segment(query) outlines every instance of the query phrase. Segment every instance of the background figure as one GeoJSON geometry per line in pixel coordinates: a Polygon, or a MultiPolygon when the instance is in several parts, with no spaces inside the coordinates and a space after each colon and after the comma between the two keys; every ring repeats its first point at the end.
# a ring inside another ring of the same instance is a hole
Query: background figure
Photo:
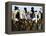
{"type": "Polygon", "coordinates": [[[24,10],[20,10],[20,19],[26,19],[26,15],[24,10]]]}
{"type": "Polygon", "coordinates": [[[34,7],[31,7],[31,10],[32,14],[30,14],[30,17],[33,18],[35,17],[34,12],[34,7]]]}
{"type": "Polygon", "coordinates": [[[33,14],[34,12],[34,7],[31,7],[31,10],[33,14]]]}
{"type": "Polygon", "coordinates": [[[24,7],[25,13],[27,13],[27,9],[28,8],[24,7]]]}
{"type": "Polygon", "coordinates": [[[27,9],[28,8],[24,7],[25,14],[25,18],[27,21],[27,9]]]}
{"type": "Polygon", "coordinates": [[[43,8],[42,10],[41,7],[39,12],[41,13],[41,19],[43,19],[43,10],[42,12],[43,8]]]}
{"type": "Polygon", "coordinates": [[[15,6],[15,8],[13,12],[12,13],[12,18],[15,24],[16,21],[19,21],[20,15],[19,8],[15,6]]]}
{"type": "MultiPolygon", "coordinates": [[[[18,11],[16,15],[16,18],[19,19],[20,18],[20,14],[19,11],[18,11]]],[[[19,10],[20,9],[19,8],[15,6],[15,10],[19,10]]]]}

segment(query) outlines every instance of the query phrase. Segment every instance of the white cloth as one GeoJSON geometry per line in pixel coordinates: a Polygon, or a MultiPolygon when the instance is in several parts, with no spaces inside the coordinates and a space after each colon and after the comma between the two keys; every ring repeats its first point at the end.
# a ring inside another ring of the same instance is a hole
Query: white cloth
{"type": "Polygon", "coordinates": [[[14,21],[18,21],[18,19],[16,17],[17,12],[19,12],[19,10],[14,10],[16,11],[12,11],[12,18],[14,21]]]}
{"type": "Polygon", "coordinates": [[[20,10],[20,18],[22,19],[26,19],[26,15],[24,10],[20,10]]]}
{"type": "Polygon", "coordinates": [[[31,20],[29,19],[31,19],[30,14],[27,14],[27,19],[31,20]]]}

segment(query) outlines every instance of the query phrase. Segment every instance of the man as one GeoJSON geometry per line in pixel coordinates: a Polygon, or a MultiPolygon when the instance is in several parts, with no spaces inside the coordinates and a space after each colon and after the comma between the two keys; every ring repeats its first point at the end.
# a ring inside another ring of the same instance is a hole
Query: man
{"type": "Polygon", "coordinates": [[[13,12],[12,13],[12,18],[14,21],[18,21],[20,17],[20,15],[19,8],[15,6],[15,8],[13,12]]]}
{"type": "Polygon", "coordinates": [[[20,18],[23,19],[27,19],[26,15],[27,11],[27,9],[25,7],[24,10],[20,10],[20,18]]]}

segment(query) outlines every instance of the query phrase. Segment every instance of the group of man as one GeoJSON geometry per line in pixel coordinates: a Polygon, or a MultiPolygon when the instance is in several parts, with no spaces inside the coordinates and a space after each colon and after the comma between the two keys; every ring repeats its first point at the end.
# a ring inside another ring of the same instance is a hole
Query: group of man
{"type": "MultiPolygon", "coordinates": [[[[36,30],[37,29],[41,30],[41,29],[43,27],[42,24],[37,23],[38,20],[41,20],[44,17],[42,15],[43,15],[43,13],[41,13],[41,10],[39,11],[36,10],[34,11],[34,7],[31,7],[31,10],[30,11],[27,11],[27,8],[25,7],[24,10],[20,10],[19,8],[15,6],[15,9],[14,9],[15,11],[12,12],[12,18],[14,21],[13,21],[15,25],[13,27],[16,27],[17,26],[18,28],[17,29],[26,29],[26,30],[30,30],[31,27],[33,30],[36,30]],[[26,21],[21,21],[20,19],[24,20],[25,19],[26,21]],[[27,20],[32,20],[32,21],[29,21],[27,22],[27,20]],[[19,28],[20,26],[21,28],[19,28]],[[25,26],[26,28],[24,28],[25,26]],[[22,23],[25,22],[25,23],[22,23]],[[32,23],[32,26],[31,26],[32,23]],[[16,22],[16,21],[18,21],[16,22]],[[33,23],[32,22],[33,21],[33,23]],[[22,22],[20,23],[20,22],[22,22]],[[24,25],[24,24],[26,24],[24,25]],[[27,27],[27,26],[29,26],[27,27]],[[35,21],[35,22],[34,22],[35,21]],[[29,22],[29,23],[28,23],[29,22]],[[36,23],[35,22],[36,22],[36,23]],[[15,24],[16,23],[16,24],[15,24]],[[22,27],[21,27],[22,26],[22,27]]],[[[14,29],[17,30],[15,28],[14,29]]]]}
{"type": "Polygon", "coordinates": [[[24,10],[19,10],[19,9],[16,5],[14,10],[16,10],[12,12],[12,19],[16,20],[14,21],[19,21],[19,19],[23,19],[30,20],[34,21],[34,19],[37,24],[37,20],[41,19],[41,11],[34,11],[34,7],[31,7],[31,10],[29,11],[28,12],[26,7],[25,6],[24,10]]]}

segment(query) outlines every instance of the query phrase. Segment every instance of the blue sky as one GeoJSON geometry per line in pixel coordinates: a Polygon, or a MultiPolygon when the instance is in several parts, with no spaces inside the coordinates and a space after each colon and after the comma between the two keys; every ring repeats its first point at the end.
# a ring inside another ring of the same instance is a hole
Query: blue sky
{"type": "Polygon", "coordinates": [[[20,10],[24,10],[24,7],[26,7],[28,12],[29,11],[31,10],[31,7],[34,7],[34,11],[35,10],[39,11],[41,7],[42,10],[42,6],[29,6],[19,5],[12,5],[12,11],[14,11],[15,7],[15,6],[19,7],[20,10]]]}

